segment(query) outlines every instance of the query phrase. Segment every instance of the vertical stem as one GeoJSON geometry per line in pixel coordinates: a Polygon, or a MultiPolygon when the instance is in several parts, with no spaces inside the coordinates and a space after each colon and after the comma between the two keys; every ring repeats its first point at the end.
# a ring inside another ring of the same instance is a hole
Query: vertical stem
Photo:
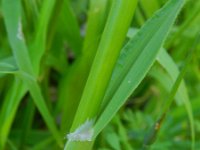
{"type": "MultiPolygon", "coordinates": [[[[72,132],[76,129],[88,119],[93,121],[98,114],[99,110],[101,104],[108,84],[111,77],[112,71],[119,55],[122,46],[124,41],[131,21],[137,4],[137,0],[116,0],[112,2],[112,6],[108,18],[95,58],[88,78],[81,100],[71,129],[72,132]]],[[[86,149],[88,150],[92,148],[93,141],[91,142],[83,142],[69,141],[66,145],[65,150],[71,150],[86,149]]]]}

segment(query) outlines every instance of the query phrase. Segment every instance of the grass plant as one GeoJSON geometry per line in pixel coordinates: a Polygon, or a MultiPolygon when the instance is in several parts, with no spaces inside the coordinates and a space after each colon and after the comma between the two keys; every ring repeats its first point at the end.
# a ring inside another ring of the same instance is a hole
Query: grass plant
{"type": "Polygon", "coordinates": [[[199,26],[200,20],[200,2],[192,0],[58,0],[0,0],[0,126],[0,150],[55,150],[59,149],[70,150],[106,150],[163,149],[190,149],[194,150],[200,147],[199,137],[200,129],[199,111],[200,105],[199,98],[200,82],[200,46],[199,42],[200,32],[199,26]]]}

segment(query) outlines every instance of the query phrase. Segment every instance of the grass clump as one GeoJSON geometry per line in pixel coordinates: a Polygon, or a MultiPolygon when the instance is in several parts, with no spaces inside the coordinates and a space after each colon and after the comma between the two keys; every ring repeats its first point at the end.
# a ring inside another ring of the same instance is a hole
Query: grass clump
{"type": "Polygon", "coordinates": [[[35,150],[46,149],[62,149],[66,150],[95,149],[101,150],[106,149],[128,149],[168,149],[172,148],[181,149],[196,149],[199,145],[198,139],[199,127],[199,121],[197,117],[199,113],[199,63],[199,31],[198,27],[200,16],[198,12],[200,3],[189,0],[165,0],[161,1],[155,0],[125,0],[75,0],[45,1],[35,0],[31,1],[1,0],[0,5],[0,90],[0,149],[31,149],[35,150]]]}

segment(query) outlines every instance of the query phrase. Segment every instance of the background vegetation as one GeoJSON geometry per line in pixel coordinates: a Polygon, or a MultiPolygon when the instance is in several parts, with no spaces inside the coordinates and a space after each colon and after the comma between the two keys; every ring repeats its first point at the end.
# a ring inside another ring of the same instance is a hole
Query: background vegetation
{"type": "Polygon", "coordinates": [[[169,150],[180,150],[196,149],[200,148],[200,108],[200,31],[200,1],[190,0],[97,0],[0,0],[0,150],[46,150],[54,150],[58,149],[73,150],[95,149],[100,150],[132,150],[136,149],[169,150]]]}

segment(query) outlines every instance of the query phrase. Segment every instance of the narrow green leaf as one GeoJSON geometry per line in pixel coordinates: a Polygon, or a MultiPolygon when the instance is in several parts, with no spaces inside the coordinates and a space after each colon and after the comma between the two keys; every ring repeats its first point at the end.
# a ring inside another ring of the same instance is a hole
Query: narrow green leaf
{"type": "Polygon", "coordinates": [[[80,31],[80,27],[79,26],[78,21],[74,13],[71,4],[70,6],[71,2],[70,0],[64,0],[64,2],[61,8],[61,12],[59,16],[58,33],[59,31],[60,36],[62,36],[65,41],[66,39],[68,46],[72,49],[76,56],[79,56],[81,54],[82,44],[82,39],[80,31]]]}
{"type": "MultiPolygon", "coordinates": [[[[198,44],[200,40],[200,34],[198,34],[193,45],[193,46],[189,52],[188,56],[187,56],[185,61],[184,64],[183,68],[177,77],[177,78],[170,91],[170,93],[168,97],[167,97],[164,106],[163,104],[163,109],[161,110],[161,114],[158,119],[155,123],[150,130],[150,134],[147,135],[144,142],[144,148],[147,148],[153,144],[156,139],[156,137],[160,128],[162,124],[163,120],[168,112],[171,106],[175,95],[178,89],[180,84],[182,81],[185,74],[187,70],[187,68],[190,62],[191,61],[195,51],[196,47],[198,44]]],[[[195,144],[193,140],[191,148],[194,149],[195,144]]],[[[192,138],[194,138],[194,135],[193,136],[192,138]]],[[[191,115],[190,117],[192,117],[191,115]]],[[[192,139],[194,140],[196,139],[192,139]]]]}
{"type": "Polygon", "coordinates": [[[20,70],[24,71],[31,74],[33,73],[32,69],[32,65],[30,61],[28,51],[26,46],[24,37],[23,32],[22,21],[21,10],[21,6],[19,1],[11,0],[3,0],[2,3],[4,19],[8,36],[9,42],[13,51],[14,56],[18,66],[19,66],[20,70]],[[13,10],[15,10],[15,13],[13,13],[13,10]]]}
{"type": "Polygon", "coordinates": [[[13,121],[15,115],[20,102],[22,97],[23,97],[26,90],[26,88],[19,79],[15,78],[14,82],[13,83],[10,87],[10,88],[7,92],[1,111],[0,116],[0,136],[0,149],[4,149],[5,144],[7,140],[8,135],[13,121]]]}
{"type": "Polygon", "coordinates": [[[140,30],[128,43],[122,51],[116,67],[113,74],[113,77],[106,95],[104,98],[105,103],[103,104],[109,103],[106,108],[106,104],[103,112],[100,116],[95,125],[94,130],[95,128],[95,133],[94,137],[96,137],[98,134],[112,118],[127,99],[137,87],[142,80],[143,79],[154,62],[159,51],[171,27],[174,22],[177,15],[184,3],[184,0],[170,0],[167,4],[150,19],[140,30]]]}
{"type": "Polygon", "coordinates": [[[176,41],[180,39],[179,36],[180,38],[182,34],[183,35],[188,27],[189,26],[193,24],[197,17],[198,18],[200,14],[199,8],[200,6],[200,1],[196,1],[195,6],[194,8],[189,11],[191,12],[187,14],[189,14],[187,17],[187,18],[181,25],[178,29],[178,31],[171,37],[167,43],[167,47],[171,46],[176,41]]]}
{"type": "MultiPolygon", "coordinates": [[[[179,71],[175,63],[169,55],[164,49],[161,49],[158,55],[157,60],[160,65],[165,69],[172,79],[174,81],[175,81],[179,73],[179,71]]],[[[180,105],[183,104],[185,99],[188,99],[185,101],[189,101],[189,97],[188,96],[186,87],[184,81],[182,81],[179,89],[177,92],[178,97],[180,97],[182,98],[178,100],[177,103],[178,104],[180,105]]]]}
{"type": "Polygon", "coordinates": [[[45,105],[45,101],[43,97],[39,86],[33,77],[26,73],[19,72],[19,76],[23,81],[25,85],[26,85],[29,90],[32,97],[35,103],[35,104],[39,110],[46,123],[48,127],[51,131],[57,141],[58,145],[62,147],[62,143],[60,135],[56,127],[55,122],[50,113],[48,109],[46,103],[45,105]]]}
{"type": "Polygon", "coordinates": [[[20,142],[19,149],[23,149],[24,147],[25,144],[26,146],[26,140],[28,137],[28,135],[32,127],[32,125],[34,118],[36,108],[34,104],[34,103],[30,97],[28,100],[28,102],[24,111],[24,113],[22,117],[23,117],[22,126],[23,131],[20,136],[21,136],[20,138],[20,142]]]}
{"type": "Polygon", "coordinates": [[[83,49],[82,52],[84,57],[88,57],[90,60],[92,56],[93,58],[96,53],[99,43],[102,33],[104,29],[107,17],[109,12],[110,6],[109,1],[107,0],[90,0],[90,9],[88,13],[88,18],[87,22],[86,35],[84,41],[83,49]]]}
{"type": "MultiPolygon", "coordinates": [[[[179,100],[178,103],[178,104],[183,103],[187,112],[190,123],[191,135],[192,141],[194,146],[195,138],[194,120],[192,109],[192,108],[187,91],[184,81],[181,81],[180,85],[177,91],[175,98],[179,100]]],[[[159,54],[157,58],[158,61],[167,72],[170,76],[173,82],[175,82],[177,77],[178,77],[179,72],[177,67],[176,66],[176,65],[168,54],[164,49],[162,49],[159,54]]]]}
{"type": "Polygon", "coordinates": [[[69,130],[72,124],[73,119],[75,115],[80,99],[86,82],[88,77],[91,66],[97,50],[99,44],[100,38],[104,28],[108,13],[108,1],[106,0],[91,0],[90,7],[90,11],[89,9],[88,16],[86,34],[83,47],[82,54],[78,60],[75,63],[69,70],[62,80],[60,81],[61,83],[59,90],[59,98],[58,109],[62,107],[63,112],[62,115],[63,117],[61,127],[65,132],[69,130]],[[79,82],[77,82],[77,77],[79,80],[79,82]]]}
{"type": "Polygon", "coordinates": [[[5,73],[16,73],[14,72],[18,71],[18,69],[16,65],[15,61],[13,57],[7,57],[9,58],[5,58],[1,60],[0,61],[0,74],[5,73]]]}
{"type": "Polygon", "coordinates": [[[39,74],[40,67],[40,63],[42,56],[43,56],[46,49],[46,42],[47,38],[48,24],[50,20],[50,17],[51,15],[56,1],[54,0],[50,0],[52,1],[43,1],[41,10],[40,15],[38,19],[38,23],[36,31],[36,34],[34,39],[33,44],[30,49],[30,56],[32,61],[34,73],[37,75],[39,74]]]}

